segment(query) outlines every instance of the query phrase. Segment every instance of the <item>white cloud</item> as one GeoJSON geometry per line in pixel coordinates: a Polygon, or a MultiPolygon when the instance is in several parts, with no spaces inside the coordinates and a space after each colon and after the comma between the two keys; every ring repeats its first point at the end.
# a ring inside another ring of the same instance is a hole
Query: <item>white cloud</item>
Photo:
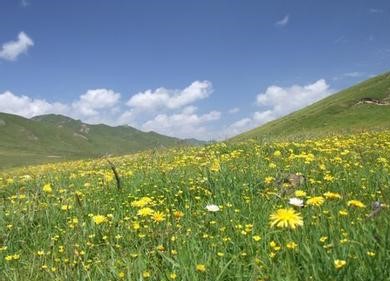
{"type": "Polygon", "coordinates": [[[141,92],[131,97],[127,103],[128,106],[134,108],[141,110],[145,110],[154,111],[160,109],[179,109],[185,106],[193,103],[198,100],[207,98],[212,92],[212,84],[208,81],[195,81],[189,86],[184,89],[180,90],[174,90],[163,88],[159,88],[154,91],[150,90],[144,91],[146,92],[141,92]]]}
{"type": "Polygon", "coordinates": [[[231,124],[225,129],[222,137],[230,137],[243,132],[254,128],[300,109],[328,96],[333,93],[324,79],[321,79],[313,83],[304,86],[294,85],[290,87],[282,87],[274,85],[268,87],[264,92],[257,95],[256,100],[257,105],[261,108],[261,110],[254,112],[251,117],[246,117],[231,124]]]}
{"type": "Polygon", "coordinates": [[[32,39],[25,33],[21,31],[18,35],[18,39],[15,41],[10,41],[3,44],[0,50],[0,58],[3,59],[7,60],[12,61],[16,60],[18,56],[24,53],[26,53],[29,48],[34,45],[34,43],[32,39]]]}
{"type": "Polygon", "coordinates": [[[104,109],[111,108],[118,103],[120,98],[120,94],[108,89],[97,89],[93,90],[88,90],[85,94],[81,95],[79,100],[73,103],[72,106],[76,111],[82,115],[89,116],[98,115],[100,109],[104,109]]]}
{"type": "Polygon", "coordinates": [[[198,113],[198,108],[191,104],[200,99],[206,98],[211,92],[211,83],[206,81],[201,82],[196,81],[183,90],[165,90],[165,88],[161,88],[153,92],[151,100],[154,101],[160,89],[164,89],[167,99],[161,99],[165,102],[152,103],[153,111],[148,111],[143,109],[148,108],[149,104],[136,103],[144,98],[148,101],[149,95],[139,95],[139,100],[134,103],[135,107],[128,107],[121,97],[121,94],[109,89],[92,89],[87,91],[72,102],[67,103],[49,102],[43,99],[34,99],[27,96],[19,96],[7,91],[0,94],[0,112],[3,112],[20,115],[28,118],[39,115],[52,113],[65,115],[76,119],[80,119],[84,122],[92,124],[102,123],[110,125],[129,125],[147,131],[153,130],[159,133],[177,137],[198,137],[202,139],[210,139],[212,136],[209,125],[220,119],[221,113],[217,111],[212,111],[205,113],[198,113]]]}
{"type": "Polygon", "coordinates": [[[277,26],[282,26],[280,27],[285,26],[288,24],[289,20],[289,15],[287,15],[275,23],[277,26]]]}
{"type": "Polygon", "coordinates": [[[182,138],[189,138],[210,139],[213,137],[206,127],[210,122],[215,121],[220,119],[221,113],[217,111],[211,111],[203,115],[199,115],[195,113],[196,109],[195,107],[185,107],[181,112],[172,114],[171,115],[165,114],[159,114],[152,119],[146,122],[142,125],[142,129],[146,131],[155,131],[163,134],[172,135],[182,138]]]}
{"type": "Polygon", "coordinates": [[[240,110],[240,108],[236,107],[231,109],[227,112],[230,114],[234,114],[239,112],[240,110]]]}
{"type": "Polygon", "coordinates": [[[45,114],[53,112],[65,114],[69,111],[69,107],[61,103],[50,103],[44,100],[40,99],[33,99],[29,97],[25,96],[18,96],[9,91],[0,94],[0,112],[10,113],[23,116],[29,118],[38,115],[45,114]]]}

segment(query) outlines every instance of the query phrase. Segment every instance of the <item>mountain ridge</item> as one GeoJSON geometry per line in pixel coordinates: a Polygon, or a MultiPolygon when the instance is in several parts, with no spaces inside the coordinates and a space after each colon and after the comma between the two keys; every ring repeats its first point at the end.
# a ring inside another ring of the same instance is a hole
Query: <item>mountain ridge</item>
{"type": "Polygon", "coordinates": [[[148,132],[143,132],[130,126],[116,126],[114,127],[103,124],[87,124],[64,115],[50,114],[36,116],[29,119],[17,115],[5,113],[0,113],[0,169],[9,167],[50,162],[54,161],[92,158],[107,154],[118,155],[127,154],[149,149],[191,145],[200,145],[206,142],[195,140],[188,141],[172,137],[162,135],[152,131],[148,132]]]}

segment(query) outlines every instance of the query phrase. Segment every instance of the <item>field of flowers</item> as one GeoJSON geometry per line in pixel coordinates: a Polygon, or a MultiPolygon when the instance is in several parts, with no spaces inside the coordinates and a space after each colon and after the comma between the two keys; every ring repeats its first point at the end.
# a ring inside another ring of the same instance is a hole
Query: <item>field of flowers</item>
{"type": "Polygon", "coordinates": [[[0,280],[283,280],[390,280],[390,218],[389,214],[390,184],[390,131],[384,131],[295,142],[226,144],[220,143],[204,147],[147,152],[125,157],[110,158],[120,178],[119,186],[108,161],[104,159],[38,166],[4,172],[0,176],[0,280]]]}

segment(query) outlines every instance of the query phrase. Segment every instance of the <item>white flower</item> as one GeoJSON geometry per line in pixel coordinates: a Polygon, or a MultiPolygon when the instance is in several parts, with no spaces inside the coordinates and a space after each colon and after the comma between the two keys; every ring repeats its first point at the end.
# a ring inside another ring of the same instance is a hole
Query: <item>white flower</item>
{"type": "Polygon", "coordinates": [[[220,210],[220,209],[217,205],[213,204],[210,204],[206,206],[207,211],[212,212],[216,212],[220,210]]]}
{"type": "Polygon", "coordinates": [[[295,206],[299,207],[303,207],[303,205],[304,201],[301,199],[294,197],[295,198],[290,198],[289,200],[289,204],[295,206]]]}

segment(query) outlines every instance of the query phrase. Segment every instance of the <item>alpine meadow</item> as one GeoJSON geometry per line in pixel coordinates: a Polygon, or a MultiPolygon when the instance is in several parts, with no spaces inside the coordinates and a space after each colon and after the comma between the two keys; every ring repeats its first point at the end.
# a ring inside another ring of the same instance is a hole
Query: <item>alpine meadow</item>
{"type": "Polygon", "coordinates": [[[233,1],[73,0],[1,0],[0,8],[0,281],[360,281],[390,281],[390,4],[389,0],[302,1],[233,1]]]}

